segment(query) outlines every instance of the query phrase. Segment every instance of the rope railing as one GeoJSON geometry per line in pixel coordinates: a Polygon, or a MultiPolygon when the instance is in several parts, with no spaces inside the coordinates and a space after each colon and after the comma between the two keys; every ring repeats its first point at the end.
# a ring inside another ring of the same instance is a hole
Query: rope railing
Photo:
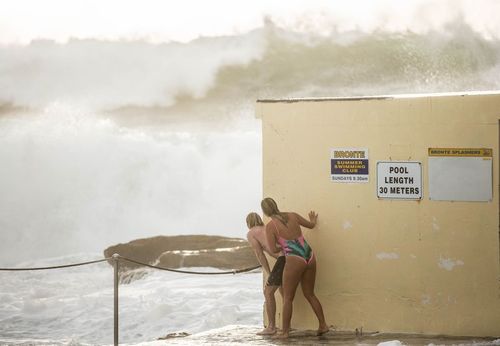
{"type": "Polygon", "coordinates": [[[148,264],[134,260],[121,256],[119,258],[128,262],[129,262],[147,267],[161,270],[179,273],[189,274],[202,275],[214,275],[235,274],[242,273],[251,271],[257,269],[261,267],[260,265],[252,267],[241,269],[234,269],[230,271],[212,272],[187,271],[169,268],[162,267],[148,264]]]}
{"type": "MultiPolygon", "coordinates": [[[[173,272],[178,273],[200,275],[216,275],[233,274],[237,274],[251,271],[257,269],[261,267],[260,265],[255,266],[241,269],[234,269],[230,271],[210,272],[191,271],[181,270],[152,265],[125,257],[118,255],[117,258],[128,262],[147,267],[160,270],[173,272]]],[[[47,270],[58,269],[81,266],[97,263],[108,261],[114,259],[114,257],[109,257],[103,259],[85,262],[70,264],[54,266],[39,267],[17,268],[4,268],[0,267],[0,271],[28,271],[47,270]]]]}
{"type": "Polygon", "coordinates": [[[108,261],[113,261],[114,273],[114,345],[117,346],[119,342],[118,323],[118,312],[119,296],[118,292],[119,284],[119,261],[121,260],[147,267],[160,270],[186,274],[203,275],[214,275],[235,274],[249,272],[260,267],[260,265],[252,267],[240,269],[234,269],[230,271],[210,272],[188,271],[162,267],[149,264],[138,261],[121,256],[119,254],[115,254],[111,257],[105,258],[98,260],[62,265],[41,267],[15,268],[0,268],[0,271],[32,271],[47,270],[60,269],[88,265],[108,261]]]}
{"type": "Polygon", "coordinates": [[[29,271],[46,270],[59,269],[72,267],[81,266],[97,263],[98,263],[110,260],[112,258],[105,258],[103,259],[85,262],[63,265],[53,266],[41,267],[19,268],[1,268],[0,266],[0,271],[29,271]]]}

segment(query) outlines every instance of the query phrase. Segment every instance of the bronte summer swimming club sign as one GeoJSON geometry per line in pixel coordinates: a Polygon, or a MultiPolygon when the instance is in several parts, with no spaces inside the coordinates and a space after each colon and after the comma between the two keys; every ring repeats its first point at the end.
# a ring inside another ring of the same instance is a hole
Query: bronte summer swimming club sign
{"type": "Polygon", "coordinates": [[[367,183],[369,180],[368,149],[364,148],[333,148],[331,151],[331,179],[333,182],[348,183],[367,183]]]}

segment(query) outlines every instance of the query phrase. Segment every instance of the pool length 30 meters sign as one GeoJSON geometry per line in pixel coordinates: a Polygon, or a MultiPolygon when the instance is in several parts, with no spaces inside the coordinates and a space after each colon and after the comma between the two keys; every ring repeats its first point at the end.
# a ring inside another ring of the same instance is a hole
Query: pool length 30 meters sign
{"type": "Polygon", "coordinates": [[[398,161],[390,161],[388,162],[377,162],[377,197],[381,199],[393,199],[414,200],[418,200],[422,199],[422,170],[420,162],[398,161]]]}
{"type": "Polygon", "coordinates": [[[369,180],[368,153],[368,149],[364,148],[331,148],[331,181],[339,183],[367,183],[369,180]]]}

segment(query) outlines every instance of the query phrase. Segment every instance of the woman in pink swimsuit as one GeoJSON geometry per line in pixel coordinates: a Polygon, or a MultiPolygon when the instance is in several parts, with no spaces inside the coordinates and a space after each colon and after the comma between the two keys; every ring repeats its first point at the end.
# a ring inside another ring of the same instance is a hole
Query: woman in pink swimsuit
{"type": "Polygon", "coordinates": [[[329,329],[326,323],[322,307],[320,302],[314,293],[314,289],[316,272],[316,259],[310,247],[304,238],[300,225],[311,229],[315,227],[318,215],[313,211],[309,212],[309,221],[296,213],[290,212],[280,212],[275,201],[270,198],[265,198],[260,204],[265,215],[272,219],[266,226],[267,243],[271,251],[276,252],[280,249],[275,245],[279,243],[286,257],[286,262],[283,274],[282,284],[284,297],[283,301],[282,332],[278,337],[283,338],[288,338],[292,313],[293,301],[297,287],[300,281],[304,296],[311,306],[318,319],[319,325],[317,333],[319,335],[326,333],[329,329]]]}

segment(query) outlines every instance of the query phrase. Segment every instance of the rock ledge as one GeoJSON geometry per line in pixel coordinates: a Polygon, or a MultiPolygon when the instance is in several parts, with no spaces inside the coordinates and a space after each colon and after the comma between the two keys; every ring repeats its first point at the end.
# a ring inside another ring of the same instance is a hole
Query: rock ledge
{"type": "MultiPolygon", "coordinates": [[[[167,268],[196,267],[212,267],[222,269],[242,269],[257,266],[258,262],[251,247],[245,239],[219,236],[201,235],[181,235],[177,236],[160,236],[134,240],[128,243],[111,246],[104,250],[104,256],[107,258],[116,253],[120,255],[137,261],[167,268]]],[[[128,271],[142,267],[133,263],[122,261],[120,264],[120,272],[128,271]]]]}

